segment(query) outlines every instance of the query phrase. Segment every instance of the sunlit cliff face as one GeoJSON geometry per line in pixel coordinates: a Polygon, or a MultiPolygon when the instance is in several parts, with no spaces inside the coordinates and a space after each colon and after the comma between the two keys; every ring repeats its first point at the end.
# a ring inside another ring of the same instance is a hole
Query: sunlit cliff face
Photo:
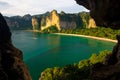
{"type": "Polygon", "coordinates": [[[32,22],[33,30],[38,30],[39,28],[39,22],[36,18],[32,18],[32,22]]]}
{"type": "Polygon", "coordinates": [[[94,20],[94,19],[91,18],[89,21],[89,22],[88,28],[96,28],[96,24],[94,20]]]}
{"type": "Polygon", "coordinates": [[[42,30],[49,27],[54,25],[55,26],[59,29],[57,30],[60,30],[60,23],[59,14],[58,16],[57,11],[54,10],[52,11],[50,16],[46,17],[46,25],[45,26],[41,26],[41,30],[42,30]]]}

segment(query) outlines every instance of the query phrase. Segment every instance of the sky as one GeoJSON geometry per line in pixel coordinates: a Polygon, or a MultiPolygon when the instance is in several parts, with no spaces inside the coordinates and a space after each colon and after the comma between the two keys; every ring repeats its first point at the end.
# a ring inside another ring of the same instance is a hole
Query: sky
{"type": "Polygon", "coordinates": [[[63,11],[67,13],[76,13],[84,11],[87,11],[88,13],[88,10],[81,6],[77,4],[76,4],[75,0],[0,0],[0,12],[5,16],[13,16],[18,15],[22,16],[26,14],[30,14],[33,15],[38,14],[42,14],[48,11],[52,11],[54,9],[58,11],[59,12],[63,11]]]}

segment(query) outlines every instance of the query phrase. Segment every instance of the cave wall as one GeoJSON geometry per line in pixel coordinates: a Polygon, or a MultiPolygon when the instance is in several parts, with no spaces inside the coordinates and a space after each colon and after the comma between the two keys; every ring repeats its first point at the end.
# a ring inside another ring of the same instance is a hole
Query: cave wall
{"type": "Polygon", "coordinates": [[[120,9],[119,11],[120,7],[120,0],[74,0],[80,5],[82,5],[89,10],[90,10],[90,14],[92,18],[93,17],[96,22],[97,25],[100,26],[109,27],[115,29],[120,29],[120,15],[119,17],[120,13],[120,9]]]}

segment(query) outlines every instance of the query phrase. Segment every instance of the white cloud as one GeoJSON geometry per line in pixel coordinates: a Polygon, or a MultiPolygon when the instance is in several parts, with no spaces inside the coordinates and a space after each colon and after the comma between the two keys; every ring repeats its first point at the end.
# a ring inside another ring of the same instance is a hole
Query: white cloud
{"type": "Polygon", "coordinates": [[[4,10],[4,9],[12,7],[13,6],[8,3],[3,1],[0,1],[0,10],[4,10]]]}
{"type": "Polygon", "coordinates": [[[0,2],[3,2],[2,5],[3,5],[5,6],[1,7],[1,3],[0,4],[0,10],[5,16],[6,14],[9,15],[7,14],[14,15],[22,15],[27,14],[29,13],[33,15],[34,14],[40,14],[44,13],[48,11],[50,11],[54,9],[59,10],[57,11],[63,10],[63,11],[72,13],[73,12],[79,12],[83,10],[87,10],[85,8],[78,6],[75,2],[75,0],[0,0],[0,2]],[[2,9],[3,8],[5,9],[2,9]]]}

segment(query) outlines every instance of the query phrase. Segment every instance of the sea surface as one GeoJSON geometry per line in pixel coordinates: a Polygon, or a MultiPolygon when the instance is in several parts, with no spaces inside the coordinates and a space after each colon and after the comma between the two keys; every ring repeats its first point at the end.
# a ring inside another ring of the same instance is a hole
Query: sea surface
{"type": "Polygon", "coordinates": [[[102,50],[112,50],[112,49],[115,44],[115,43],[104,41],[103,41],[92,39],[80,37],[69,36],[53,34],[41,34],[37,32],[33,32],[27,31],[15,30],[17,31],[12,31],[12,40],[14,45],[22,51],[24,56],[24,60],[28,67],[32,76],[33,80],[38,80],[38,79],[40,76],[41,72],[47,68],[50,68],[55,66],[62,67],[68,64],[73,64],[79,62],[80,60],[87,59],[91,56],[92,53],[97,53],[102,50]]]}

